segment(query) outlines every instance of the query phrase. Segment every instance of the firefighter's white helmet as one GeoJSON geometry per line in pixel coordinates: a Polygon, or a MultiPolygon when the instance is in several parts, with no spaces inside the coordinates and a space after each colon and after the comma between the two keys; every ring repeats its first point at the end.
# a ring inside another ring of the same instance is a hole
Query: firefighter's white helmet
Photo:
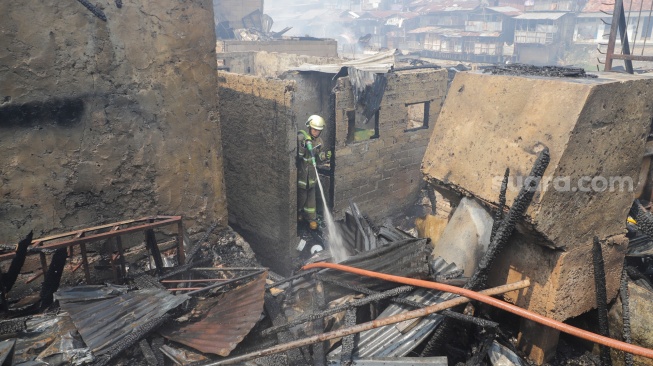
{"type": "Polygon", "coordinates": [[[318,115],[311,115],[308,119],[306,123],[306,126],[320,131],[324,129],[325,125],[325,120],[321,117],[318,115]]]}

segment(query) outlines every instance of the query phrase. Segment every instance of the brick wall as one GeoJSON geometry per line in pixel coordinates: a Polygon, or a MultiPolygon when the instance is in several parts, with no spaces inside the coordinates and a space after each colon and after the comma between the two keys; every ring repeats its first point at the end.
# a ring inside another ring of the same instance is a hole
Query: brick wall
{"type": "Polygon", "coordinates": [[[222,72],[218,72],[219,95],[222,127],[229,221],[249,242],[263,264],[285,274],[290,267],[291,250],[297,244],[296,197],[296,172],[294,156],[296,147],[296,133],[292,108],[295,82],[222,72]]]}
{"type": "Polygon", "coordinates": [[[387,74],[388,82],[379,113],[379,137],[365,141],[348,142],[349,122],[348,113],[354,110],[353,92],[348,78],[339,79],[336,94],[336,111],[335,115],[336,133],[334,188],[334,212],[336,217],[342,217],[350,199],[357,203],[361,209],[374,219],[382,218],[396,214],[416,200],[422,181],[420,167],[430,136],[437,119],[447,88],[447,70],[420,69],[387,74]],[[407,104],[429,102],[428,128],[407,130],[409,116],[407,104]]]}

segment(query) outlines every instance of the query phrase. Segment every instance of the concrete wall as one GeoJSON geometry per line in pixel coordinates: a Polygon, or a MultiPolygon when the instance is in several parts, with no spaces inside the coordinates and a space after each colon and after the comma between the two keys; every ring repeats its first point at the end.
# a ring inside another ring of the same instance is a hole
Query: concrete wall
{"type": "Polygon", "coordinates": [[[356,142],[347,142],[348,130],[348,121],[347,112],[355,109],[352,89],[348,78],[340,78],[337,86],[335,106],[336,140],[334,190],[334,212],[336,217],[342,217],[347,206],[349,197],[358,204],[362,211],[377,219],[400,212],[408,205],[414,202],[420,189],[422,178],[420,171],[420,165],[434,127],[437,123],[438,115],[446,94],[447,84],[447,70],[420,69],[387,74],[388,82],[379,113],[379,138],[356,142]],[[429,124],[427,129],[407,130],[408,115],[407,104],[429,102],[429,124]]]}
{"type": "Polygon", "coordinates": [[[257,10],[263,12],[264,2],[263,0],[213,0],[214,10],[216,23],[223,21],[228,21],[233,28],[243,28],[242,18],[257,10]]]}
{"type": "Polygon", "coordinates": [[[2,177],[0,215],[0,240],[12,242],[33,228],[36,237],[112,221],[161,213],[183,215],[191,232],[205,228],[211,220],[226,224],[226,203],[223,183],[221,141],[217,109],[212,2],[208,0],[185,2],[166,0],[151,2],[124,1],[121,9],[112,0],[100,1],[108,21],[100,20],[79,3],[50,0],[0,1],[3,20],[0,24],[0,171],[2,177]]]}
{"type": "Polygon", "coordinates": [[[297,175],[294,157],[296,153],[296,133],[293,109],[294,82],[223,72],[218,72],[219,93],[225,161],[225,172],[229,210],[229,221],[249,242],[263,264],[283,273],[288,273],[293,249],[297,244],[296,183],[297,175]]]}
{"type": "Polygon", "coordinates": [[[326,57],[299,55],[295,54],[272,52],[242,51],[244,52],[229,52],[217,54],[219,66],[227,67],[229,72],[243,74],[248,74],[266,77],[279,77],[290,69],[306,64],[320,65],[323,64],[333,64],[341,62],[343,60],[332,57],[326,57]]]}
{"type": "Polygon", "coordinates": [[[512,205],[539,152],[548,147],[551,158],[543,180],[516,234],[494,264],[488,287],[516,279],[530,278],[531,287],[505,297],[541,314],[560,320],[577,316],[595,307],[594,284],[592,273],[592,246],[595,235],[601,241],[605,264],[609,301],[616,295],[627,245],[624,223],[635,194],[653,113],[653,77],[612,73],[599,73],[597,78],[553,78],[493,75],[465,71],[456,75],[424,158],[423,173],[435,185],[473,196],[496,205],[505,168],[510,168],[511,179],[507,195],[507,206],[512,205]]]}
{"type": "Polygon", "coordinates": [[[337,48],[337,41],[330,39],[279,39],[281,40],[263,41],[250,41],[228,40],[219,40],[216,47],[217,52],[232,52],[259,51],[274,52],[323,57],[338,57],[337,48]]]}

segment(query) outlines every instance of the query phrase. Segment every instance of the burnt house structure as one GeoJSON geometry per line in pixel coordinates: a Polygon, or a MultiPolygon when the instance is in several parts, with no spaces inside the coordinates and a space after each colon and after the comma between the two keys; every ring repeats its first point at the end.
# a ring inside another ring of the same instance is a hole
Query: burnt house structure
{"type": "Polygon", "coordinates": [[[336,219],[343,217],[351,199],[373,219],[385,218],[399,213],[417,198],[421,184],[420,164],[446,92],[447,71],[430,68],[391,71],[395,53],[387,52],[364,62],[358,61],[337,65],[307,65],[276,77],[257,76],[220,72],[218,77],[220,108],[225,123],[222,128],[226,184],[228,192],[229,221],[248,241],[263,263],[280,272],[289,272],[299,239],[297,231],[297,175],[296,164],[297,134],[310,114],[319,114],[328,121],[323,140],[333,152],[332,162],[320,169],[328,206],[336,219]],[[361,84],[359,80],[370,80],[371,84],[361,84]]]}

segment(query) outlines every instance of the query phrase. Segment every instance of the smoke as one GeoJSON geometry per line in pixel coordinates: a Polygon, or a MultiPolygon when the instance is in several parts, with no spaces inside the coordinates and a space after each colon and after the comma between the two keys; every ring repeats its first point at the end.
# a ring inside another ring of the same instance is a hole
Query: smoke
{"type": "Polygon", "coordinates": [[[271,16],[274,21],[272,31],[277,32],[287,27],[293,27],[283,36],[329,38],[337,40],[340,48],[357,44],[358,37],[351,25],[347,25],[348,21],[347,16],[342,14],[350,10],[350,1],[332,0],[307,1],[300,3],[295,0],[275,0],[265,2],[265,13],[271,16]]]}

